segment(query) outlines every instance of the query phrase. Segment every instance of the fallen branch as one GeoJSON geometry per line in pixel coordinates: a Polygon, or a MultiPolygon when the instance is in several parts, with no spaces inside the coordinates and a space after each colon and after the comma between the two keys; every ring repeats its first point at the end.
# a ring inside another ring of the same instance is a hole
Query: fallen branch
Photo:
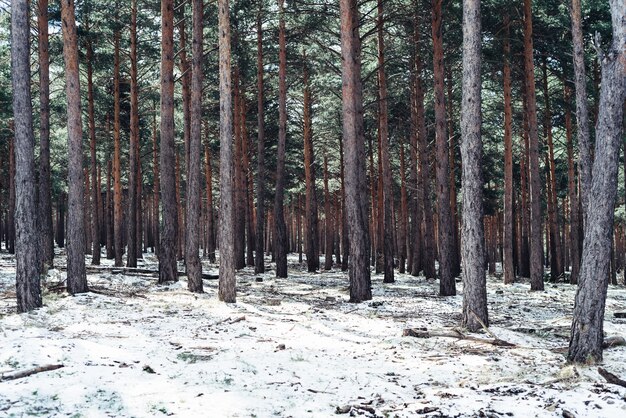
{"type": "Polygon", "coordinates": [[[497,338],[491,339],[487,339],[479,338],[463,334],[463,333],[456,329],[450,330],[436,330],[430,331],[423,329],[414,329],[408,328],[403,331],[403,336],[409,336],[417,338],[427,338],[436,337],[455,338],[461,340],[465,340],[482,343],[503,347],[516,347],[516,345],[497,338]]]}
{"type": "Polygon", "coordinates": [[[608,383],[621,386],[626,388],[626,381],[600,367],[599,366],[598,371],[598,372],[608,383]]]}
{"type": "Polygon", "coordinates": [[[626,339],[620,336],[612,336],[614,337],[609,337],[604,340],[603,345],[603,349],[605,349],[620,346],[626,346],[626,339]]]}
{"type": "MultiPolygon", "coordinates": [[[[86,266],[87,272],[98,273],[102,273],[109,272],[113,274],[138,275],[148,275],[152,277],[159,277],[159,271],[157,270],[141,268],[119,267],[97,266],[86,266]]],[[[219,279],[219,276],[215,274],[202,273],[202,278],[208,280],[215,280],[219,279]]],[[[178,276],[186,276],[186,272],[178,271],[178,276]]],[[[61,270],[66,270],[66,266],[62,266],[58,268],[61,270]]]]}
{"type": "Polygon", "coordinates": [[[61,364],[57,364],[55,365],[46,365],[37,367],[30,369],[25,370],[11,374],[5,375],[0,376],[0,381],[5,381],[14,380],[30,376],[36,374],[44,372],[56,370],[65,366],[61,364]]]}

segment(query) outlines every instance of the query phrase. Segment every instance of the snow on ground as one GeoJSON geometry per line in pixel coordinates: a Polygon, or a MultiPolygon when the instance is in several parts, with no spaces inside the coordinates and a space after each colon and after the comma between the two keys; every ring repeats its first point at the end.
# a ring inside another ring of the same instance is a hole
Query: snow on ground
{"type": "MultiPolygon", "coordinates": [[[[373,278],[374,299],[368,303],[348,304],[347,275],[337,270],[309,274],[291,258],[289,279],[274,279],[274,270],[257,277],[248,269],[238,273],[238,302],[229,306],[216,300],[217,280],[205,280],[206,295],[189,294],[184,277],[177,283],[160,287],[154,278],[108,273],[88,274],[89,284],[98,292],[72,297],[57,291],[45,291],[43,308],[29,314],[15,315],[14,261],[4,253],[0,259],[0,374],[51,364],[64,364],[64,368],[0,383],[0,417],[42,416],[47,417],[148,417],[169,416],[192,417],[328,417],[338,412],[374,417],[442,416],[529,417],[535,416],[626,417],[626,389],[606,383],[593,367],[567,366],[562,351],[567,345],[575,287],[565,284],[548,284],[545,292],[529,292],[529,284],[502,285],[497,277],[488,279],[491,331],[499,338],[515,344],[515,349],[442,337],[423,339],[401,336],[404,328],[451,329],[460,323],[462,284],[457,297],[438,298],[438,282],[399,274],[395,284],[383,285],[381,275],[373,278]]],[[[626,289],[610,287],[606,319],[606,334],[626,336],[626,320],[613,317],[614,311],[626,311],[626,289]]],[[[626,346],[605,350],[605,369],[626,378],[626,346]]],[[[46,282],[49,288],[66,276],[59,270],[50,270],[46,282]]],[[[156,259],[148,253],[141,265],[156,269],[156,259]]],[[[205,271],[216,272],[215,266],[204,265],[205,271]]],[[[486,334],[476,334],[476,338],[491,338],[486,334]]]]}

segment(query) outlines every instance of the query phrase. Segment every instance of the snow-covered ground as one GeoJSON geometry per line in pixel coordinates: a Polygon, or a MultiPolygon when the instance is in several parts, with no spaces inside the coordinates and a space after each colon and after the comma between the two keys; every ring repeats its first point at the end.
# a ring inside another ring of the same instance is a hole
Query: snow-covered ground
{"type": "MultiPolygon", "coordinates": [[[[567,366],[563,352],[567,345],[575,287],[565,284],[547,284],[547,291],[530,293],[528,284],[502,285],[497,277],[488,280],[491,333],[517,346],[511,349],[473,341],[439,337],[424,339],[401,336],[404,328],[451,329],[460,323],[462,285],[458,282],[459,296],[443,298],[437,296],[438,282],[398,274],[395,284],[384,285],[380,276],[373,277],[374,300],[357,305],[347,303],[347,275],[338,271],[309,274],[291,258],[289,279],[274,279],[274,270],[257,277],[249,269],[238,273],[238,302],[229,306],[216,300],[217,280],[205,280],[206,295],[195,295],[187,292],[185,278],[169,286],[157,286],[155,278],[106,273],[89,274],[89,283],[97,292],[71,297],[57,291],[45,291],[43,308],[29,314],[15,315],[14,262],[6,253],[0,257],[0,373],[9,373],[49,364],[64,364],[64,368],[0,383],[0,416],[139,417],[168,416],[191,417],[325,417],[340,413],[379,417],[434,416],[531,417],[535,416],[626,417],[626,389],[606,383],[595,367],[567,366]]],[[[605,328],[608,336],[626,336],[626,320],[614,318],[613,311],[626,311],[626,288],[610,287],[605,328]]],[[[605,369],[626,378],[626,346],[605,350],[605,369]]],[[[49,287],[65,279],[62,271],[51,270],[46,280],[49,287]]],[[[148,253],[142,266],[156,269],[156,259],[148,253]]],[[[216,272],[215,266],[204,265],[205,272],[216,272]]],[[[477,338],[491,339],[488,334],[476,334],[477,338]]]]}

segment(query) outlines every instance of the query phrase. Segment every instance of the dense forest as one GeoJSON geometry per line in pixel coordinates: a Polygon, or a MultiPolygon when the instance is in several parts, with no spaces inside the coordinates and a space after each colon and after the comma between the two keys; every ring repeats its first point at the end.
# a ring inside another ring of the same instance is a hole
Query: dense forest
{"type": "MultiPolygon", "coordinates": [[[[626,142],[623,131],[626,102],[626,9],[622,0],[341,0],[337,1],[197,0],[0,0],[0,295],[0,331],[16,332],[6,342],[26,343],[27,334],[10,324],[27,315],[55,315],[51,304],[96,330],[101,317],[81,317],[78,311],[104,309],[107,300],[150,299],[144,309],[158,317],[212,318],[213,329],[251,325],[258,308],[296,303],[313,310],[316,323],[343,322],[366,334],[368,324],[355,321],[353,314],[372,315],[387,303],[390,316],[371,331],[403,319],[399,333],[415,342],[456,340],[505,353],[523,346],[559,350],[557,365],[578,378],[591,375],[586,367],[603,363],[625,373],[626,295],[626,142]],[[518,313],[520,322],[545,321],[526,333],[541,334],[550,320],[565,320],[559,335],[569,346],[520,339],[507,324],[518,313]],[[168,309],[153,303],[169,291],[168,309]]],[[[502,416],[493,408],[464,410],[461,400],[415,409],[383,408],[384,400],[331,402],[337,410],[308,405],[307,395],[338,393],[353,400],[359,392],[355,389],[305,389],[300,382],[302,409],[258,409],[260,416],[323,416],[334,413],[374,416],[433,414],[440,416],[502,416]]],[[[63,361],[18,371],[9,349],[0,356],[0,381],[62,375],[63,361]]],[[[592,370],[622,405],[604,404],[607,415],[623,413],[623,380],[602,367],[592,370]]],[[[114,415],[203,414],[180,408],[179,402],[145,411],[105,409],[114,415]]],[[[216,409],[215,417],[254,411],[221,393],[203,399],[210,405],[228,398],[232,408],[216,409]]],[[[31,415],[32,409],[11,409],[28,395],[16,389],[15,399],[0,397],[0,412],[31,415]]],[[[75,410],[49,400],[41,404],[44,417],[75,410]]],[[[573,414],[562,405],[562,416],[592,416],[592,407],[582,402],[573,414]]],[[[376,357],[380,374],[395,385],[385,365],[394,360],[376,357]]],[[[179,361],[193,363],[211,360],[194,353],[179,361]]],[[[561,412],[544,406],[537,414],[561,412]]],[[[100,315],[112,318],[120,314],[104,310],[100,315]]],[[[411,351],[418,363],[426,354],[411,351]]],[[[152,364],[138,373],[155,373],[152,364]]],[[[120,316],[119,323],[140,321],[120,316]]],[[[457,355],[443,349],[442,358],[457,355]]]]}

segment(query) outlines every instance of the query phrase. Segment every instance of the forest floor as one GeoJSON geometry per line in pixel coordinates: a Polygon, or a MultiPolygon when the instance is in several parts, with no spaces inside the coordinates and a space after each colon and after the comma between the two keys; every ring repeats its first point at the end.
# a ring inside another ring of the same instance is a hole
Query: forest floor
{"type": "MultiPolygon", "coordinates": [[[[185,278],[166,286],[157,285],[156,278],[106,271],[87,275],[93,291],[73,298],[54,288],[64,280],[65,272],[51,269],[45,282],[44,307],[29,314],[15,314],[14,260],[4,253],[0,258],[0,376],[40,366],[62,364],[62,368],[0,383],[0,417],[42,416],[123,417],[179,416],[184,417],[325,417],[340,413],[368,417],[447,416],[456,417],[554,416],[626,417],[626,388],[607,383],[594,367],[569,366],[565,361],[575,288],[568,284],[547,284],[545,292],[530,292],[527,282],[504,286],[497,277],[488,278],[490,332],[471,335],[482,340],[500,339],[516,345],[512,348],[471,340],[444,337],[416,338],[402,335],[404,329],[453,330],[460,322],[462,283],[457,283],[459,296],[439,298],[437,281],[397,274],[395,283],[383,285],[381,275],[373,278],[374,300],[360,304],[348,304],[347,274],[334,270],[311,275],[291,257],[289,279],[275,279],[273,269],[258,277],[248,269],[238,273],[238,303],[227,305],[216,300],[217,280],[205,280],[205,295],[188,293],[185,278]]],[[[609,287],[605,328],[607,336],[626,336],[626,319],[615,318],[614,312],[626,312],[626,289],[622,286],[609,287]]],[[[603,367],[622,378],[626,378],[626,346],[606,349],[603,367]]],[[[156,269],[156,259],[148,253],[140,264],[145,268],[156,269]]],[[[207,264],[204,272],[217,272],[207,264]]],[[[64,255],[60,254],[57,263],[62,266],[64,255]]]]}

